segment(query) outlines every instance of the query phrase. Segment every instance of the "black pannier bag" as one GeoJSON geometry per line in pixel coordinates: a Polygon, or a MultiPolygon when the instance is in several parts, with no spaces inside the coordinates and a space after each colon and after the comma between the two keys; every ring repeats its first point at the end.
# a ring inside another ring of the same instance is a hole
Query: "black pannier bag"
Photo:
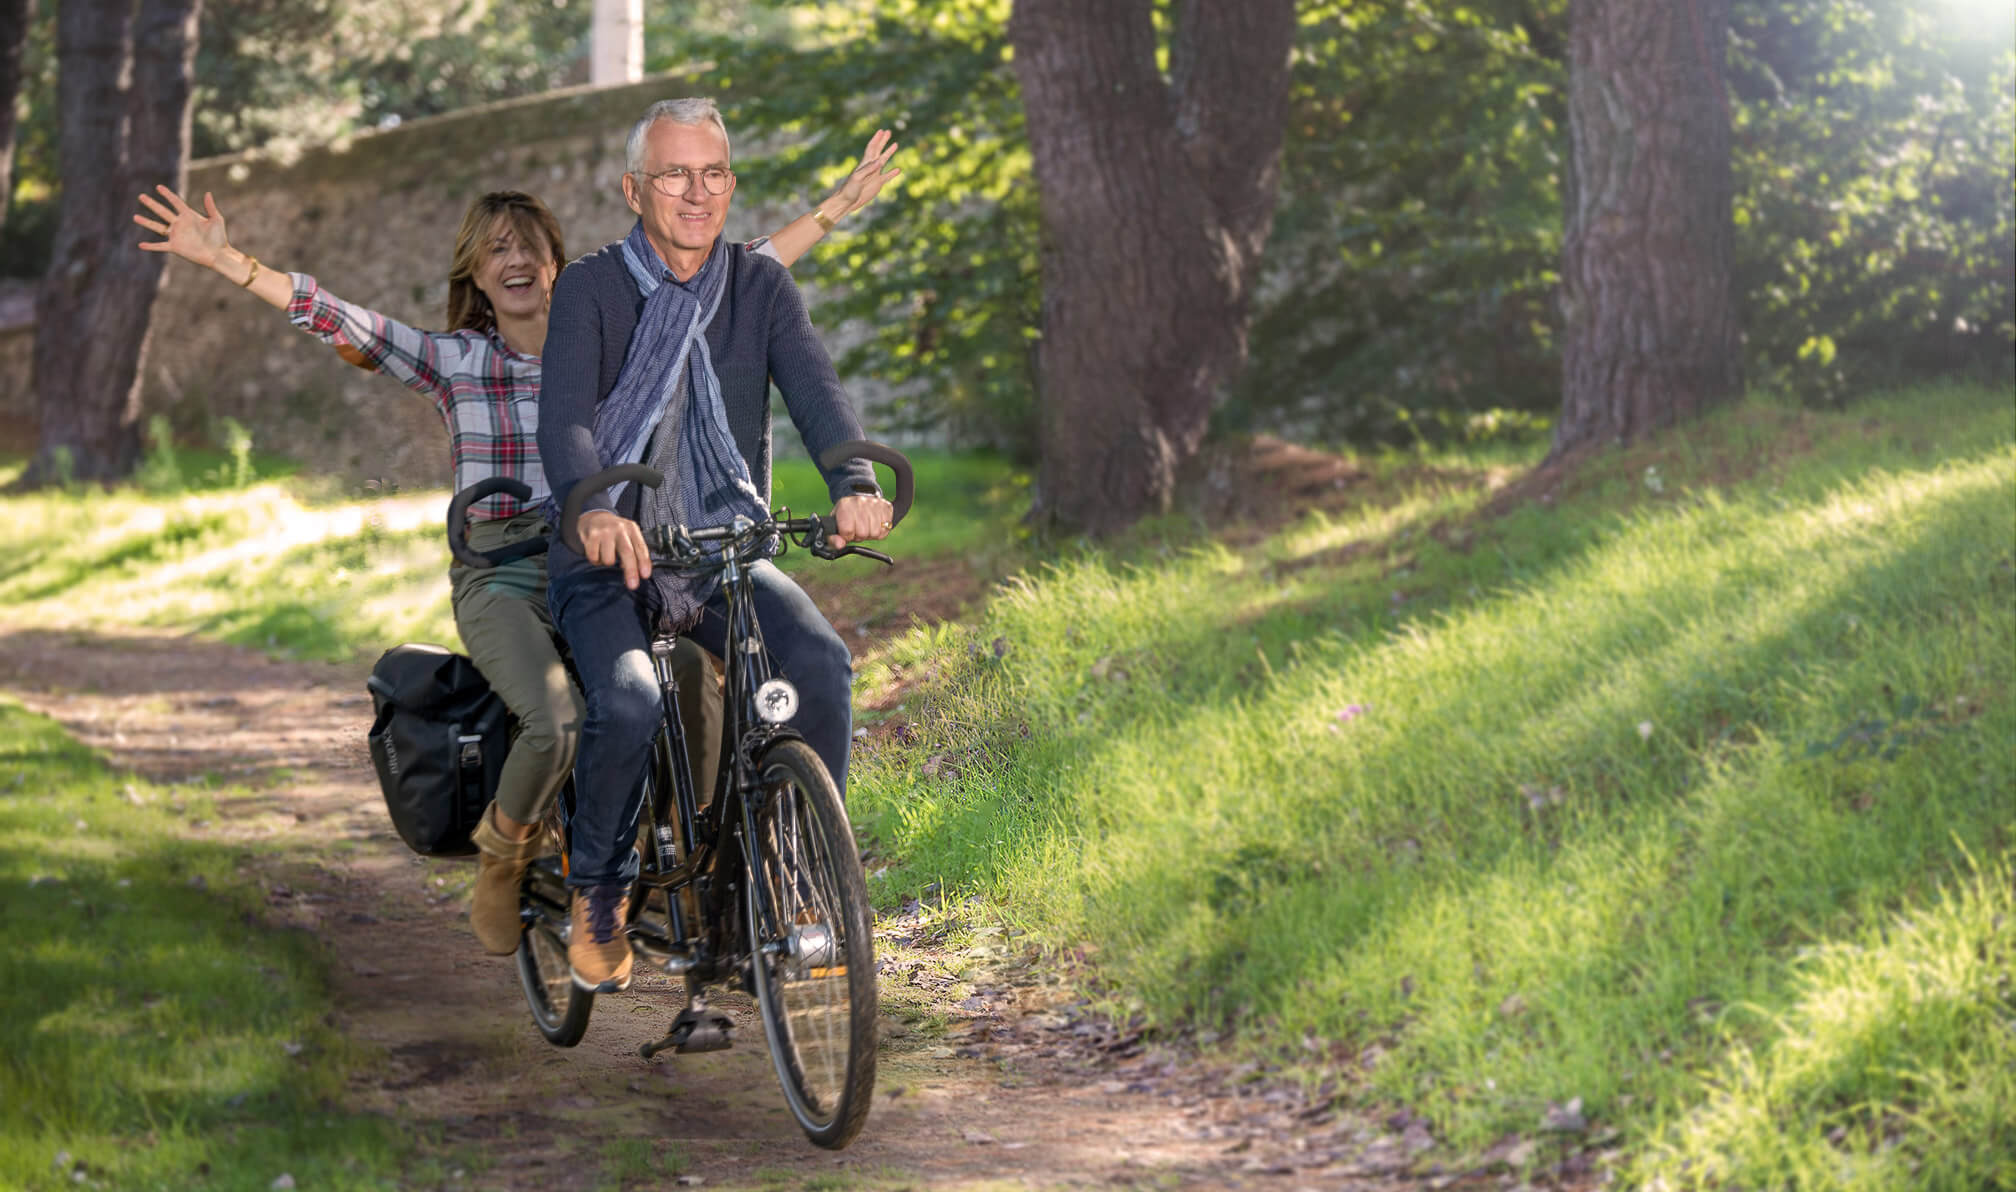
{"type": "Polygon", "coordinates": [[[512,739],[512,716],[469,658],[432,644],[403,644],[385,652],[366,681],[376,710],[369,736],[370,752],[391,819],[402,840],[416,853],[432,856],[461,856],[476,852],[471,836],[495,788],[512,739]]]}

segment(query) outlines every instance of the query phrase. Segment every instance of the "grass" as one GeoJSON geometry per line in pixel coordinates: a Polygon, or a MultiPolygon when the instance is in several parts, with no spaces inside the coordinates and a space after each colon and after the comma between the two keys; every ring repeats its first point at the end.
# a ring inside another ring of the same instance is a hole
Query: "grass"
{"type": "Polygon", "coordinates": [[[8,943],[0,963],[0,1188],[241,1189],[262,1192],[284,1173],[303,1188],[380,1189],[439,1174],[392,1122],[342,1112],[345,1074],[359,1059],[325,1021],[330,1008],[311,939],[257,926],[263,903],[258,887],[240,874],[240,848],[189,838],[181,821],[215,816],[212,793],[196,787],[163,787],[119,776],[41,716],[0,700],[0,882],[7,890],[8,943]]]}
{"type": "MultiPolygon", "coordinates": [[[[1646,445],[1502,491],[1536,457],[1495,450],[1361,460],[1363,501],[1222,541],[1180,515],[1145,525],[1117,544],[1031,543],[1017,529],[1023,482],[1001,461],[920,455],[920,505],[895,551],[915,566],[871,585],[886,617],[923,595],[902,577],[952,563],[1004,581],[966,621],[914,630],[858,661],[863,720],[880,726],[858,754],[849,799],[888,902],[940,883],[946,904],[1088,957],[1102,1004],[1205,1046],[1333,1086],[1349,1102],[1421,1114],[1458,1153],[1532,1137],[1539,1156],[1596,1146],[1638,1187],[1963,1188],[2013,1184],[2011,886],[2016,863],[2016,413],[2009,393],[1935,385],[1820,414],[1757,399],[1646,445]]],[[[347,658],[407,637],[451,642],[437,522],[446,494],[327,502],[292,481],[168,497],[121,493],[11,497],[0,535],[0,601],[17,623],[97,626],[128,617],[304,654],[347,658]]],[[[777,498],[805,509],[825,503],[803,464],[779,463],[777,498]]]]}
{"type": "MultiPolygon", "coordinates": [[[[311,479],[261,479],[247,487],[197,486],[166,494],[140,489],[54,491],[6,498],[0,531],[0,604],[17,624],[98,629],[134,624],[189,631],[287,656],[337,660],[371,656],[398,641],[431,641],[458,647],[445,576],[448,563],[441,520],[450,494],[444,490],[365,498],[335,497],[311,479]]],[[[896,550],[912,565],[954,557],[993,569],[1001,552],[1014,549],[1013,522],[1021,495],[1011,468],[997,459],[921,452],[915,457],[921,491],[937,495],[904,524],[896,550]]],[[[826,508],[823,485],[808,464],[786,460],[777,468],[777,498],[801,509],[826,508]]],[[[905,604],[905,569],[894,584],[879,578],[864,587],[876,611],[891,616],[905,604]]],[[[820,579],[847,583],[881,569],[866,560],[845,560],[820,579]]],[[[797,551],[783,561],[793,572],[826,566],[797,551]]],[[[23,466],[19,459],[0,463],[0,487],[23,466]]]]}
{"type": "Polygon", "coordinates": [[[2009,985],[2006,895],[2015,836],[2016,462],[2009,394],[1933,387],[1826,416],[1755,402],[1568,478],[1551,501],[1480,519],[1482,488],[1431,482],[1357,513],[1305,519],[1246,549],[1174,543],[1074,553],[1006,584],[974,626],[913,633],[863,674],[870,693],[903,690],[913,724],[856,764],[849,803],[890,870],[885,895],[940,881],[1054,945],[1090,944],[1113,1008],[1278,1060],[1296,1054],[1312,1081],[1343,1075],[1355,1100],[1411,1107],[1460,1149],[1561,1123],[1577,1100],[1591,1136],[1624,1142],[1633,1178],[1673,1186],[1879,1187],[1907,1172],[1926,1187],[1971,1187],[2010,1173],[2006,1099],[2016,1001],[2009,985]],[[1907,950],[1884,945],[1898,922],[1951,924],[1907,950]],[[1946,1008],[1919,1007],[1919,988],[1937,988],[1946,1008]]]}

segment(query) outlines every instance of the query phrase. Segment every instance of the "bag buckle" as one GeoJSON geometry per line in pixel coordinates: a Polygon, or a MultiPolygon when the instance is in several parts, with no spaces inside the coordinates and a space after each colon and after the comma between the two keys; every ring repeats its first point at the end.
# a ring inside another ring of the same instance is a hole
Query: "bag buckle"
{"type": "Polygon", "coordinates": [[[481,742],[483,738],[479,735],[465,734],[457,737],[459,748],[459,764],[463,769],[480,767],[482,760],[481,742]]]}

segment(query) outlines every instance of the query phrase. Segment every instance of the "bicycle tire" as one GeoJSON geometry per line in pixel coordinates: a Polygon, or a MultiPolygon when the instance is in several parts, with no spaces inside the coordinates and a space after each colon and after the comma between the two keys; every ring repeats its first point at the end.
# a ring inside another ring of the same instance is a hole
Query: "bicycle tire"
{"type": "Polygon", "coordinates": [[[573,1047],[581,1041],[590,1018],[595,994],[574,984],[565,945],[555,933],[535,924],[522,933],[516,957],[521,984],[535,1027],[549,1043],[558,1047],[573,1047]]]}
{"type": "Polygon", "coordinates": [[[876,992],[872,936],[866,885],[852,833],[833,782],[817,756],[803,741],[785,740],[768,747],[758,762],[763,804],[756,810],[755,879],[744,883],[745,928],[750,946],[752,982],[769,1049],[789,1108],[812,1143],[830,1149],[844,1148],[858,1133],[868,1113],[876,1070],[876,992]],[[782,931],[777,939],[766,938],[757,897],[759,880],[770,893],[782,931]]]}
{"type": "MultiPolygon", "coordinates": [[[[547,926],[541,915],[530,914],[516,953],[516,965],[524,995],[536,1029],[552,1046],[573,1047],[583,1038],[592,1012],[594,993],[578,987],[573,981],[565,943],[558,932],[547,926]]],[[[530,903],[534,882],[547,882],[549,895],[565,906],[566,890],[558,874],[537,871],[547,861],[533,861],[520,887],[520,911],[537,911],[530,903]]],[[[564,820],[557,805],[548,811],[546,829],[564,841],[564,820]]],[[[571,783],[559,796],[572,801],[571,783]]]]}

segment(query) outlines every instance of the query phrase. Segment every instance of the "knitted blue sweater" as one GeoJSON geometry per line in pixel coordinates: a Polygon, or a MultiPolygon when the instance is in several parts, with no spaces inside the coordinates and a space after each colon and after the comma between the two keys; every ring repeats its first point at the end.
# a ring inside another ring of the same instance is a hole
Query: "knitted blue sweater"
{"type": "MultiPolygon", "coordinates": [[[[786,267],[771,258],[752,253],[742,244],[723,244],[717,250],[733,254],[721,306],[706,333],[731,433],[748,464],[751,479],[767,502],[770,489],[771,433],[770,386],[773,379],[812,459],[834,444],[863,437],[860,423],[810,322],[802,298],[786,267]]],[[[614,388],[645,301],[623,264],[620,240],[570,263],[557,278],[551,302],[538,407],[538,443],[543,469],[556,500],[563,502],[576,482],[600,469],[591,435],[596,407],[614,388]]],[[[822,475],[835,502],[859,484],[874,485],[873,468],[860,460],[822,475]]],[[[555,538],[548,563],[555,575],[587,565],[584,559],[555,538]]],[[[606,492],[586,499],[583,511],[613,508],[606,492]]],[[[634,486],[630,486],[622,513],[635,517],[634,486]]]]}

